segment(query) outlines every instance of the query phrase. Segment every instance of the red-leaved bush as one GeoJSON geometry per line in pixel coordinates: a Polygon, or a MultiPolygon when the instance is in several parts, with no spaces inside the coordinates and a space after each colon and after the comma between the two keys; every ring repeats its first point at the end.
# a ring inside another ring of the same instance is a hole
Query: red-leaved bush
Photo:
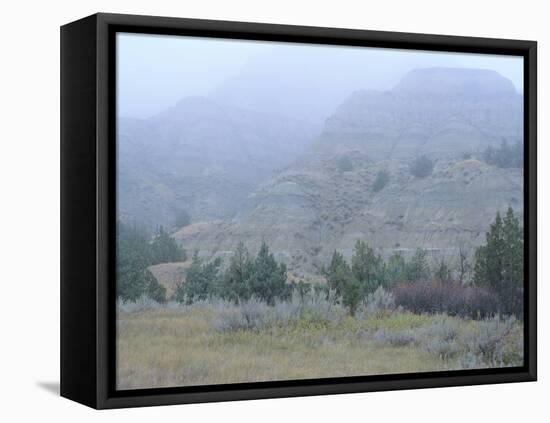
{"type": "Polygon", "coordinates": [[[405,309],[415,313],[445,313],[462,317],[481,318],[492,316],[499,312],[500,306],[499,297],[494,293],[486,289],[472,286],[465,286],[458,283],[448,283],[435,282],[431,283],[409,283],[401,284],[394,288],[393,292],[396,306],[401,306],[405,309]]]}

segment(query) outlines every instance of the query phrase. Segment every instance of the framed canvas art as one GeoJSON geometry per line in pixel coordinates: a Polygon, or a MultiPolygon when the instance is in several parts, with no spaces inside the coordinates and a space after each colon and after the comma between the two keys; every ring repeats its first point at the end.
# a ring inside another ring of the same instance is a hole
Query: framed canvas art
{"type": "Polygon", "coordinates": [[[97,14],[61,27],[61,395],[96,408],[105,408],[417,388],[536,380],[536,42],[109,14],[97,14]]]}

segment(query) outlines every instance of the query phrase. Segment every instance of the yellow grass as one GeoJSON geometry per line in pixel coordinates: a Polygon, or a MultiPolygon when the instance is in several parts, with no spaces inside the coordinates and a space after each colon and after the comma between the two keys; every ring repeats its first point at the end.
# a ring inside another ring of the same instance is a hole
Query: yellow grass
{"type": "Polygon", "coordinates": [[[363,332],[385,328],[391,330],[413,329],[429,322],[428,316],[400,315],[360,320],[350,319],[327,325],[301,322],[283,327],[273,327],[257,331],[240,331],[228,333],[218,333],[212,326],[213,313],[207,309],[156,310],[119,314],[117,334],[117,385],[119,389],[127,389],[299,379],[432,371],[446,368],[446,363],[439,357],[413,346],[389,346],[374,342],[363,336],[363,332]]]}

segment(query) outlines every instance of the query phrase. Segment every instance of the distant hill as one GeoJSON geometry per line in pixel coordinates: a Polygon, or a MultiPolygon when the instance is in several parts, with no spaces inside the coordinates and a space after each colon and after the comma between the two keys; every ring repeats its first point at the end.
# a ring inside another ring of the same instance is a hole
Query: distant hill
{"type": "Polygon", "coordinates": [[[173,107],[147,120],[120,119],[118,123],[118,180],[119,216],[123,219],[134,220],[152,227],[159,224],[171,227],[179,210],[186,210],[194,221],[231,218],[241,208],[247,197],[260,183],[271,178],[276,170],[287,165],[303,153],[317,133],[315,127],[304,122],[220,105],[204,97],[190,97],[182,100],[173,107]]]}
{"type": "Polygon", "coordinates": [[[241,108],[309,121],[320,125],[352,91],[360,89],[371,90],[388,90],[395,86],[408,70],[425,68],[429,66],[453,65],[460,66],[461,61],[458,56],[420,53],[412,51],[407,54],[396,54],[394,50],[373,48],[350,48],[291,44],[286,47],[281,46],[251,57],[237,74],[228,78],[210,92],[208,96],[220,104],[237,105],[241,108]]]}
{"type": "Polygon", "coordinates": [[[521,140],[523,135],[523,97],[517,93],[511,82],[494,71],[469,69],[432,68],[411,71],[390,91],[356,91],[328,118],[322,135],[317,142],[317,151],[329,156],[347,149],[359,149],[374,159],[404,158],[426,153],[439,157],[446,157],[468,152],[480,151],[490,145],[498,145],[504,139],[510,142],[521,140]]]}
{"type": "Polygon", "coordinates": [[[481,151],[489,145],[499,145],[503,139],[512,142],[522,141],[522,97],[516,93],[510,82],[494,71],[432,68],[410,72],[391,92],[357,91],[350,95],[327,120],[323,131],[302,155],[281,171],[249,193],[236,214],[229,219],[212,220],[194,224],[174,233],[179,243],[189,250],[198,250],[202,256],[230,255],[238,242],[243,240],[253,253],[265,239],[279,258],[287,263],[293,276],[313,278],[335,248],[349,256],[356,239],[363,239],[385,255],[397,250],[407,254],[419,245],[437,254],[453,258],[459,245],[471,248],[483,242],[485,233],[496,212],[511,206],[522,216],[523,177],[521,169],[501,169],[478,160],[481,151]],[[435,164],[432,174],[422,179],[411,175],[410,164],[419,154],[427,154],[435,164]],[[380,171],[387,172],[390,181],[378,191],[372,187],[380,171]],[[343,171],[341,163],[343,157],[349,162],[343,171]]]}

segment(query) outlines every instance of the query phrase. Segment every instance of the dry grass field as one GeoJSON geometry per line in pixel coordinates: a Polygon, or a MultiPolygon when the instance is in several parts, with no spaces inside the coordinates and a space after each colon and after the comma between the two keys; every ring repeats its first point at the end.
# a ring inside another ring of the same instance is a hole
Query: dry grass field
{"type": "Polygon", "coordinates": [[[352,318],[337,310],[322,314],[311,308],[287,306],[284,310],[257,304],[244,309],[226,304],[201,303],[190,306],[171,306],[129,309],[120,308],[117,323],[117,389],[130,389],[332,377],[416,372],[471,368],[517,366],[522,364],[523,327],[521,322],[511,319],[468,320],[440,315],[417,315],[401,311],[368,313],[352,318]]]}

